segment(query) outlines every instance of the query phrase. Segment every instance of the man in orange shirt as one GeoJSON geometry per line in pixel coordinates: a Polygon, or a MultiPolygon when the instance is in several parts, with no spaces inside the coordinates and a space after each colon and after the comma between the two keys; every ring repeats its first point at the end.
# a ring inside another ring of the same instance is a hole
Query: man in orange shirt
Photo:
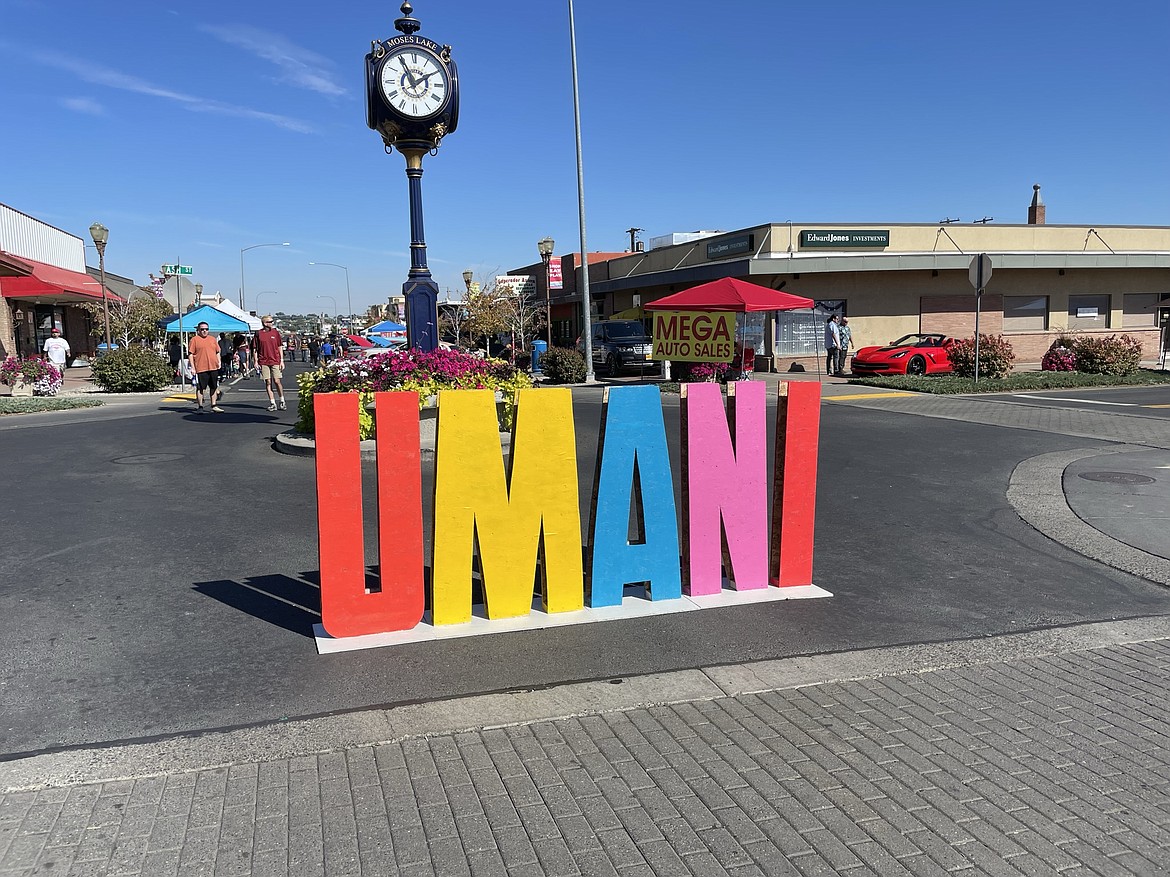
{"type": "Polygon", "coordinates": [[[220,393],[218,389],[218,378],[220,366],[220,353],[219,342],[209,333],[209,325],[205,322],[199,322],[196,334],[188,344],[190,364],[197,377],[196,382],[197,411],[200,415],[204,412],[203,397],[206,390],[211,411],[222,414],[223,410],[218,404],[220,393]]]}

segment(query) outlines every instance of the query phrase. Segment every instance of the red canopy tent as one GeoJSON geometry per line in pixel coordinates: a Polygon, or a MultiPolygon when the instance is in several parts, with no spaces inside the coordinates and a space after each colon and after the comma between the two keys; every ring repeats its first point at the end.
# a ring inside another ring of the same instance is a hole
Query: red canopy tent
{"type": "MultiPolygon", "coordinates": [[[[664,310],[669,311],[718,311],[742,313],[764,311],[784,311],[814,308],[814,300],[778,291],[752,283],[732,278],[721,278],[648,303],[643,306],[646,311],[664,310]]],[[[739,352],[732,362],[732,369],[742,375],[754,369],[754,353],[745,343],[738,343],[739,352]]]]}
{"type": "Polygon", "coordinates": [[[358,347],[361,348],[365,348],[372,347],[374,344],[367,339],[358,335],[350,334],[346,336],[348,340],[358,347]]]}
{"type": "Polygon", "coordinates": [[[643,306],[645,310],[688,310],[745,312],[758,311],[813,309],[814,300],[770,289],[753,283],[732,278],[718,279],[648,303],[643,306]]]}

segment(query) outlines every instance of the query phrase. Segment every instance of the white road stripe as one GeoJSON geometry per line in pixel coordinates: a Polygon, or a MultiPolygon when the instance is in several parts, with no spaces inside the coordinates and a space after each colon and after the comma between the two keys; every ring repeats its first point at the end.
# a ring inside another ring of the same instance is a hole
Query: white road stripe
{"type": "Polygon", "coordinates": [[[1046,401],[1069,402],[1075,402],[1085,404],[1089,404],[1108,405],[1122,407],[1141,407],[1136,403],[1122,403],[1066,397],[1048,397],[1024,394],[1011,394],[1014,398],[1042,400],[1046,401]]]}

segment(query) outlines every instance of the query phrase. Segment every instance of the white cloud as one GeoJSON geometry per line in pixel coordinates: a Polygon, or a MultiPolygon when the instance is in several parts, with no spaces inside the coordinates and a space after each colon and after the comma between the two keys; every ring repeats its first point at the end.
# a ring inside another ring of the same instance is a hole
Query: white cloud
{"type": "Polygon", "coordinates": [[[226,43],[242,49],[276,66],[282,72],[279,81],[328,96],[335,97],[347,95],[347,89],[337,82],[329,61],[313,52],[298,46],[279,35],[248,26],[220,26],[204,25],[200,29],[226,43]]]}
{"type": "Polygon", "coordinates": [[[100,116],[106,115],[105,107],[97,101],[87,98],[64,98],[59,102],[68,110],[89,115],[100,116]]]}
{"type": "Polygon", "coordinates": [[[302,133],[313,133],[315,129],[309,124],[297,119],[178,92],[162,87],[128,74],[76,59],[72,56],[47,53],[34,53],[29,56],[40,63],[73,73],[86,82],[167,100],[181,104],[190,111],[245,118],[267,122],[282,128],[302,133]]]}

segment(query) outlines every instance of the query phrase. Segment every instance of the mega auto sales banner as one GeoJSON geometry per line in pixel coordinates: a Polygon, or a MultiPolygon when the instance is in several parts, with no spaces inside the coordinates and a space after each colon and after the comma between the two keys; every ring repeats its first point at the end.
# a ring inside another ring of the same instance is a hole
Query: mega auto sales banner
{"type": "Polygon", "coordinates": [[[732,312],[682,311],[655,311],[653,318],[653,344],[652,359],[699,362],[730,362],[733,358],[736,314],[732,312]]]}

